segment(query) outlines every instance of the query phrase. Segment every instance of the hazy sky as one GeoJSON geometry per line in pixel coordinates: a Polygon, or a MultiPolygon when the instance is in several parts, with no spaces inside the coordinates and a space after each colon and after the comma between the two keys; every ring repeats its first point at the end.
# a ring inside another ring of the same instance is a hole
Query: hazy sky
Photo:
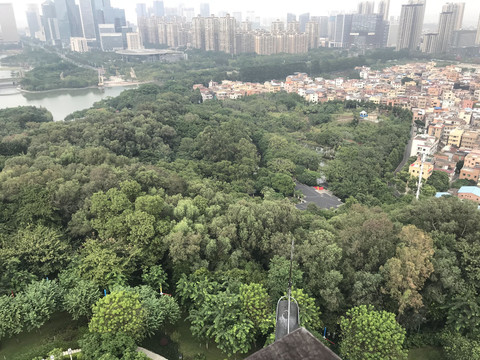
{"type": "MultiPolygon", "coordinates": [[[[312,15],[328,15],[332,12],[349,12],[355,10],[359,1],[357,0],[338,0],[332,1],[324,0],[310,1],[254,0],[229,1],[227,0],[178,0],[164,0],[165,7],[175,7],[182,3],[186,7],[193,7],[198,14],[199,10],[199,4],[203,2],[210,2],[210,8],[213,13],[224,10],[230,12],[240,11],[244,13],[245,18],[245,11],[254,10],[257,16],[271,18],[284,18],[287,12],[291,12],[297,14],[308,12],[312,15]]],[[[464,26],[477,26],[478,19],[480,14],[480,0],[462,0],[466,3],[464,21],[464,26]]],[[[19,27],[25,27],[26,23],[25,12],[26,4],[33,3],[41,4],[44,0],[0,0],[0,2],[10,2],[14,4],[17,23],[19,27]]],[[[448,1],[442,0],[426,0],[427,4],[425,22],[430,23],[436,23],[443,4],[447,2],[458,2],[453,0],[448,1]]],[[[127,17],[129,21],[136,22],[135,5],[136,2],[142,2],[151,5],[151,0],[138,1],[132,0],[110,0],[113,6],[121,7],[126,9],[127,17]]],[[[408,0],[390,0],[390,15],[399,17],[402,4],[408,3],[408,0]]]]}

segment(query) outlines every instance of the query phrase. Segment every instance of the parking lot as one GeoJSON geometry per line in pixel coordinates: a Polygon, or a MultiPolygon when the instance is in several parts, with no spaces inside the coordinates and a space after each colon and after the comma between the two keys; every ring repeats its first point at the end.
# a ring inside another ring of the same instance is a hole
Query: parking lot
{"type": "Polygon", "coordinates": [[[300,183],[296,183],[296,190],[300,190],[304,195],[302,203],[296,205],[297,208],[301,210],[306,210],[309,203],[313,203],[318,207],[322,209],[335,209],[342,205],[343,205],[342,201],[336,197],[327,190],[316,191],[313,187],[305,185],[300,183]]]}

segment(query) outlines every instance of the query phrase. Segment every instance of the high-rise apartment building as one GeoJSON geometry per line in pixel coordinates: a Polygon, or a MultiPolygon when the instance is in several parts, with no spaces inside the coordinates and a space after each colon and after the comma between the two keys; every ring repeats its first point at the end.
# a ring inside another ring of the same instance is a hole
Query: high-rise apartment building
{"type": "Polygon", "coordinates": [[[287,23],[287,32],[290,33],[299,33],[300,31],[300,23],[297,21],[291,21],[287,23]]]}
{"type": "Polygon", "coordinates": [[[292,13],[287,13],[287,20],[286,18],[287,23],[289,22],[293,22],[297,20],[296,17],[296,15],[292,13]]]}
{"type": "Polygon", "coordinates": [[[373,1],[363,1],[358,4],[358,14],[373,14],[374,12],[375,2],[373,1]]]}
{"type": "Polygon", "coordinates": [[[284,22],[277,19],[277,20],[272,22],[271,25],[271,32],[273,33],[277,33],[284,32],[285,30],[285,24],[284,22]]]}
{"type": "Polygon", "coordinates": [[[383,20],[388,22],[389,16],[390,0],[381,0],[378,5],[378,9],[377,13],[383,16],[383,20]]]}
{"type": "Polygon", "coordinates": [[[30,37],[34,38],[36,37],[36,33],[40,31],[41,29],[41,24],[40,13],[39,8],[37,4],[28,4],[27,7],[26,15],[29,32],[30,37]]]}
{"type": "Polygon", "coordinates": [[[205,51],[219,51],[219,19],[213,15],[209,17],[205,18],[205,51]]]}
{"type": "Polygon", "coordinates": [[[453,30],[460,30],[462,27],[464,15],[465,5],[465,3],[461,2],[459,3],[447,3],[447,4],[443,6],[442,11],[444,12],[449,11],[453,12],[454,16],[454,23],[453,30]]]}
{"type": "Polygon", "coordinates": [[[13,7],[11,3],[0,3],[0,43],[19,43],[19,38],[13,7]]]}
{"type": "Polygon", "coordinates": [[[228,14],[224,17],[219,18],[219,33],[218,37],[219,41],[219,50],[228,54],[236,54],[235,38],[236,28],[236,20],[228,14]]]}
{"type": "Polygon", "coordinates": [[[138,50],[143,49],[143,47],[140,36],[138,33],[128,33],[126,34],[127,44],[127,49],[130,50],[138,50]]]}
{"type": "Polygon", "coordinates": [[[192,46],[197,49],[205,50],[205,21],[204,17],[200,16],[192,19],[192,46]]]}
{"type": "Polygon", "coordinates": [[[210,11],[210,7],[209,3],[201,3],[200,6],[200,16],[205,17],[209,17],[211,15],[210,11]]]}
{"type": "Polygon", "coordinates": [[[420,42],[421,35],[425,12],[425,0],[411,0],[409,4],[402,5],[399,27],[399,34],[396,49],[399,50],[403,49],[416,50],[420,42]]]}
{"type": "Polygon", "coordinates": [[[480,45],[480,16],[479,19],[477,26],[477,32],[475,42],[476,45],[480,45]]]}
{"type": "Polygon", "coordinates": [[[319,32],[319,23],[315,21],[308,21],[306,25],[306,29],[305,33],[307,37],[308,47],[308,49],[312,49],[320,47],[319,46],[319,37],[320,39],[319,32]]]}
{"type": "Polygon", "coordinates": [[[433,53],[437,52],[438,44],[438,33],[427,33],[423,35],[423,39],[422,43],[420,47],[420,50],[425,53],[433,53]]]}
{"type": "Polygon", "coordinates": [[[435,50],[436,53],[443,53],[447,52],[450,47],[452,41],[454,28],[456,19],[455,15],[457,15],[452,11],[448,11],[452,9],[449,5],[444,6],[439,18],[438,33],[437,42],[435,50]]]}
{"type": "Polygon", "coordinates": [[[391,17],[389,22],[388,35],[387,43],[387,47],[396,47],[398,39],[399,31],[399,18],[397,17],[391,17]]]}

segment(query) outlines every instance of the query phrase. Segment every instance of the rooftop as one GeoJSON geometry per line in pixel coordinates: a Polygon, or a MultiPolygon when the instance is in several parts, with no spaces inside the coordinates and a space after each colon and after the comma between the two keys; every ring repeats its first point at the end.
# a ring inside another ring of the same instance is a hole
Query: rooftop
{"type": "Polygon", "coordinates": [[[458,194],[473,194],[476,196],[480,197],[480,188],[476,186],[463,186],[458,190],[458,194]]]}

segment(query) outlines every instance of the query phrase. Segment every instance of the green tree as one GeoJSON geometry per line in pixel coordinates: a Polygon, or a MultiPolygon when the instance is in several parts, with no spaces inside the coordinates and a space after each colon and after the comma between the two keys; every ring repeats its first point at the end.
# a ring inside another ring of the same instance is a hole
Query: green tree
{"type": "MultiPolygon", "coordinates": [[[[283,257],[278,256],[274,256],[270,262],[267,280],[267,287],[273,299],[277,299],[281,297],[285,292],[288,286],[289,277],[290,269],[290,261],[283,257]]],[[[299,288],[303,285],[303,272],[298,268],[298,264],[294,261],[293,265],[292,274],[292,283],[294,287],[299,288]]]]}
{"type": "Polygon", "coordinates": [[[388,260],[385,265],[381,270],[386,280],[385,291],[389,294],[397,301],[399,306],[398,311],[400,315],[408,308],[418,311],[423,305],[422,297],[420,292],[425,282],[433,272],[433,266],[431,261],[434,253],[432,237],[412,225],[403,228],[399,236],[401,242],[397,247],[396,256],[388,260]]]}
{"type": "Polygon", "coordinates": [[[74,287],[69,289],[64,289],[63,306],[67,312],[71,314],[73,319],[77,320],[82,317],[90,319],[92,315],[92,307],[100,299],[100,292],[97,284],[92,281],[82,279],[75,283],[74,287]]]}
{"type": "Polygon", "coordinates": [[[41,225],[34,226],[29,224],[27,227],[21,229],[13,236],[8,241],[5,239],[0,247],[0,262],[6,264],[19,259],[16,265],[19,269],[27,271],[40,277],[52,275],[59,271],[69,260],[69,256],[70,246],[64,238],[64,235],[58,230],[41,225]]]}
{"type": "Polygon", "coordinates": [[[161,296],[149,286],[144,285],[139,287],[134,288],[133,291],[138,294],[141,305],[144,311],[144,325],[146,336],[152,336],[157,331],[167,324],[174,324],[180,317],[180,309],[176,301],[173,297],[167,295],[161,296]]]}
{"type": "Polygon", "coordinates": [[[89,331],[102,334],[109,333],[123,333],[135,339],[141,339],[145,334],[145,311],[142,307],[139,295],[131,291],[120,290],[111,293],[97,301],[93,308],[93,315],[89,324],[89,331]]]}
{"type": "Polygon", "coordinates": [[[242,302],[243,310],[248,318],[254,325],[254,331],[258,334],[266,334],[273,324],[271,313],[271,306],[269,297],[265,289],[261,284],[252,283],[247,285],[243,283],[240,287],[240,297],[242,302]]]}
{"type": "Polygon", "coordinates": [[[448,174],[442,171],[433,171],[429,178],[428,177],[427,183],[435,188],[437,192],[444,192],[448,190],[450,181],[449,180],[448,174]]]}
{"type": "Polygon", "coordinates": [[[402,347],[405,340],[405,330],[396,322],[394,314],[384,311],[375,311],[373,306],[368,306],[362,305],[351,309],[340,319],[340,326],[342,334],[342,339],[340,345],[340,352],[344,358],[352,360],[395,360],[407,358],[407,351],[402,347]]]}

